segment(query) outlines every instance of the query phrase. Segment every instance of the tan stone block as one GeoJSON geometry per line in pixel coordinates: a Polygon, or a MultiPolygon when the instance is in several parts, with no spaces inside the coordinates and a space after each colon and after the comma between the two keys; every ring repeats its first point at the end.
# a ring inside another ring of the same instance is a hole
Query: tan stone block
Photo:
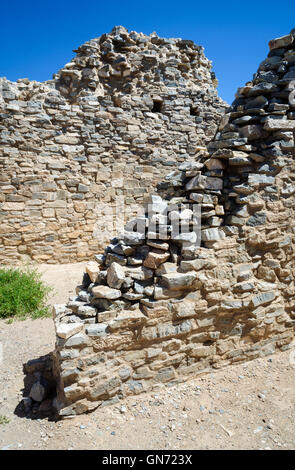
{"type": "Polygon", "coordinates": [[[120,328],[137,328],[142,325],[146,322],[146,316],[142,314],[143,313],[139,310],[132,310],[128,311],[124,311],[119,313],[117,317],[116,317],[108,323],[108,328],[109,326],[110,331],[114,331],[120,328]]]}
{"type": "Polygon", "coordinates": [[[0,229],[0,233],[1,235],[10,233],[15,232],[15,227],[14,227],[11,225],[3,223],[1,223],[0,229]]]}
{"type": "Polygon", "coordinates": [[[167,306],[158,305],[152,306],[154,307],[149,307],[143,304],[142,303],[142,307],[144,312],[150,319],[163,317],[164,316],[168,318],[169,318],[170,315],[172,318],[172,315],[167,306]]]}
{"type": "Polygon", "coordinates": [[[194,345],[194,346],[190,352],[190,356],[199,358],[211,356],[215,354],[215,346],[202,346],[194,345]]]}
{"type": "Polygon", "coordinates": [[[91,261],[86,264],[85,269],[86,272],[89,276],[92,282],[96,282],[97,277],[100,271],[100,268],[98,264],[94,261],[91,261]]]}
{"type": "Polygon", "coordinates": [[[159,266],[161,264],[168,260],[170,256],[170,252],[164,252],[160,250],[154,249],[153,250],[149,252],[147,257],[146,258],[143,263],[144,266],[153,269],[157,269],[159,266]]]}
{"type": "Polygon", "coordinates": [[[117,299],[121,297],[121,292],[120,290],[111,288],[107,286],[100,285],[92,288],[92,293],[95,299],[96,298],[101,298],[113,300],[117,299]]]}
{"type": "Polygon", "coordinates": [[[46,217],[54,218],[55,216],[55,209],[51,208],[46,208],[42,210],[42,213],[43,217],[48,218],[46,217]]]}
{"type": "Polygon", "coordinates": [[[79,230],[77,230],[69,232],[68,236],[70,240],[71,239],[75,239],[79,238],[82,234],[82,233],[84,233],[79,230]]]}
{"type": "Polygon", "coordinates": [[[2,210],[7,211],[21,211],[25,209],[25,203],[17,203],[11,202],[7,202],[2,204],[2,210]]]}
{"type": "Polygon", "coordinates": [[[58,323],[56,327],[56,332],[57,336],[61,338],[67,339],[69,338],[83,329],[83,323],[79,324],[80,323],[58,323]]]}
{"type": "Polygon", "coordinates": [[[22,240],[19,240],[7,238],[3,238],[3,244],[6,246],[17,246],[22,244],[22,240]]]}

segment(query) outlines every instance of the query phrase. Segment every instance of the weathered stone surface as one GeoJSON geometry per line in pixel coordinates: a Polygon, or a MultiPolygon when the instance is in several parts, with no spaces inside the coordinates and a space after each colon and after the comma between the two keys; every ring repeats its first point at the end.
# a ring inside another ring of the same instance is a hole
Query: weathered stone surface
{"type": "Polygon", "coordinates": [[[72,336],[82,330],[83,326],[83,324],[73,323],[74,324],[68,323],[59,323],[56,329],[56,333],[58,337],[66,339],[71,337],[72,336]]]}
{"type": "Polygon", "coordinates": [[[202,230],[201,234],[203,242],[204,241],[216,241],[221,240],[225,238],[225,234],[224,231],[215,228],[212,228],[208,229],[202,230]]]}
{"type": "Polygon", "coordinates": [[[160,250],[155,250],[151,251],[150,251],[146,259],[144,260],[143,265],[148,268],[153,269],[157,269],[159,265],[163,263],[168,260],[170,256],[170,252],[164,252],[160,250]]]}
{"type": "Polygon", "coordinates": [[[243,309],[243,304],[242,300],[236,299],[224,299],[221,304],[221,308],[224,310],[233,311],[240,310],[242,307],[243,309]]]}
{"type": "Polygon", "coordinates": [[[75,334],[69,338],[68,338],[64,344],[65,347],[83,347],[87,345],[88,343],[88,339],[86,335],[82,332],[78,332],[80,333],[75,334]]]}
{"type": "Polygon", "coordinates": [[[162,275],[161,278],[164,284],[170,289],[178,289],[187,288],[197,279],[197,275],[195,272],[191,271],[191,272],[182,273],[178,272],[165,274],[162,275]]]}
{"type": "Polygon", "coordinates": [[[25,208],[25,204],[23,203],[12,202],[8,202],[3,204],[2,205],[1,209],[5,211],[23,211],[25,208]]]}
{"type": "Polygon", "coordinates": [[[187,301],[176,304],[175,304],[174,308],[174,312],[175,318],[180,319],[186,318],[187,317],[191,317],[196,315],[196,307],[194,302],[187,301]]]}
{"type": "Polygon", "coordinates": [[[255,287],[255,285],[253,282],[249,282],[245,281],[246,282],[241,282],[236,284],[234,287],[234,292],[242,292],[240,293],[246,292],[250,292],[254,291],[255,287]]]}
{"type": "Polygon", "coordinates": [[[214,258],[210,259],[198,259],[186,261],[182,261],[180,265],[180,267],[181,271],[185,272],[189,271],[194,270],[198,271],[202,269],[211,269],[216,267],[217,266],[217,262],[214,258]]]}
{"type": "Polygon", "coordinates": [[[154,296],[155,300],[160,300],[164,299],[177,298],[181,297],[183,294],[183,288],[177,289],[170,289],[166,287],[161,287],[156,285],[154,288],[154,296]]]}
{"type": "Polygon", "coordinates": [[[264,129],[271,131],[282,130],[291,130],[295,129],[295,121],[285,120],[280,120],[274,119],[268,118],[270,119],[267,119],[264,125],[264,129]]]}
{"type": "Polygon", "coordinates": [[[268,292],[262,293],[257,295],[252,298],[252,303],[254,307],[258,307],[258,306],[266,304],[270,302],[275,299],[276,295],[275,296],[275,292],[271,291],[272,292],[268,292]]]}
{"type": "Polygon", "coordinates": [[[107,331],[108,325],[103,323],[97,323],[99,324],[95,324],[87,326],[85,329],[86,334],[91,337],[98,337],[105,336],[107,335],[107,331]]]}
{"type": "Polygon", "coordinates": [[[159,276],[177,271],[178,267],[175,263],[170,262],[166,262],[162,264],[161,264],[157,270],[155,272],[156,275],[159,276]]]}
{"type": "Polygon", "coordinates": [[[95,261],[91,261],[86,264],[85,269],[86,272],[89,276],[92,282],[96,282],[97,277],[100,271],[98,263],[94,262],[95,261]]]}
{"type": "Polygon", "coordinates": [[[248,218],[247,225],[251,226],[255,226],[264,225],[266,222],[266,214],[264,213],[256,213],[256,214],[248,218]]]}
{"type": "Polygon", "coordinates": [[[109,323],[109,328],[111,331],[126,327],[131,328],[137,327],[141,325],[146,322],[146,317],[138,310],[129,310],[131,311],[126,311],[120,312],[120,314],[109,323]]]}
{"type": "Polygon", "coordinates": [[[153,271],[150,269],[146,267],[141,266],[139,267],[134,268],[132,267],[127,267],[126,270],[126,276],[128,276],[133,279],[141,281],[149,279],[153,277],[153,271]]]}
{"type": "Polygon", "coordinates": [[[287,35],[270,41],[269,44],[270,50],[287,47],[292,44],[294,37],[291,35],[287,35]]]}
{"type": "Polygon", "coordinates": [[[149,240],[147,243],[147,245],[160,250],[168,251],[169,249],[169,244],[165,242],[161,241],[155,241],[149,240]]]}
{"type": "Polygon", "coordinates": [[[143,339],[150,340],[158,338],[167,338],[182,335],[187,333],[193,330],[196,326],[196,325],[193,319],[188,319],[176,325],[168,324],[163,324],[156,327],[145,327],[142,329],[141,336],[143,339]]]}
{"type": "Polygon", "coordinates": [[[118,289],[114,289],[107,286],[96,286],[92,288],[92,293],[95,299],[96,298],[100,298],[114,300],[120,298],[122,292],[118,289]]]}
{"type": "Polygon", "coordinates": [[[108,284],[111,288],[120,289],[125,279],[125,271],[123,267],[119,264],[115,262],[113,262],[107,271],[107,282],[108,284]]]}
{"type": "Polygon", "coordinates": [[[88,318],[95,317],[97,313],[97,311],[95,307],[88,305],[78,306],[77,313],[78,315],[83,318],[88,318]]]}
{"type": "Polygon", "coordinates": [[[249,174],[248,181],[250,185],[271,185],[275,183],[275,178],[271,176],[256,174],[249,174]]]}
{"type": "Polygon", "coordinates": [[[223,185],[223,183],[222,179],[213,177],[208,177],[201,175],[200,175],[191,179],[186,185],[186,189],[188,190],[209,189],[218,190],[222,189],[223,185]]]}

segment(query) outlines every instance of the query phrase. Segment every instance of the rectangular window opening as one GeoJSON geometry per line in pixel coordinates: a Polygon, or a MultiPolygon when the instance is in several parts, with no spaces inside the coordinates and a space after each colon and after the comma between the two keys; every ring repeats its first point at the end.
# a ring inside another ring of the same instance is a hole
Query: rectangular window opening
{"type": "Polygon", "coordinates": [[[153,107],[151,111],[155,113],[161,113],[162,111],[162,103],[163,105],[162,101],[157,100],[153,100],[153,107]]]}

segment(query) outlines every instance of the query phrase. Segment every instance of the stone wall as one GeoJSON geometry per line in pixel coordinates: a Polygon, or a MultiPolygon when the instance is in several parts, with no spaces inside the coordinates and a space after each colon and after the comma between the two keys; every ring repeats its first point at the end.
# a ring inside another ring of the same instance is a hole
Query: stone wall
{"type": "Polygon", "coordinates": [[[95,260],[87,264],[82,285],[77,287],[77,295],[65,305],[56,305],[54,311],[57,339],[55,355],[55,372],[58,382],[58,399],[56,404],[61,416],[77,414],[118,401],[126,396],[187,380],[191,376],[233,363],[252,359],[290,348],[294,339],[295,312],[294,265],[294,223],[295,176],[294,153],[295,106],[290,101],[290,82],[294,79],[295,49],[293,32],[288,36],[270,42],[270,55],[260,66],[252,81],[238,91],[237,98],[219,126],[219,132],[198,161],[185,163],[169,175],[161,186],[167,200],[154,196],[150,198],[151,210],[137,221],[137,227],[144,227],[144,235],[129,224],[124,232],[107,247],[104,255],[97,255],[95,260]],[[194,207],[201,204],[201,247],[195,231],[191,229],[195,215],[194,207]],[[188,230],[179,236],[173,233],[174,220],[181,220],[188,230]],[[178,203],[178,211],[168,205],[178,203]],[[160,230],[162,225],[167,229],[168,235],[160,230]]]}
{"type": "Polygon", "coordinates": [[[135,212],[136,208],[164,176],[181,163],[197,159],[200,152],[215,134],[221,115],[227,106],[218,96],[216,90],[217,81],[211,69],[211,62],[204,56],[203,48],[188,40],[160,38],[154,33],[149,36],[128,31],[122,27],[115,27],[111,33],[85,43],[77,49],[75,57],[49,81],[42,83],[21,79],[15,83],[0,78],[0,222],[0,263],[12,263],[29,260],[52,263],[59,262],[81,261],[100,251],[109,240],[115,214],[122,211],[122,199],[124,203],[126,222],[135,212]]]}

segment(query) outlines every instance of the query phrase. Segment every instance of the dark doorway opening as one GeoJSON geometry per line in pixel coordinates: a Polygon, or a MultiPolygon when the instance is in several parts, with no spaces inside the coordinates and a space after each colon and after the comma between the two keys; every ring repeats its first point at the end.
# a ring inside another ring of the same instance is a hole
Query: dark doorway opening
{"type": "Polygon", "coordinates": [[[200,110],[199,112],[198,107],[194,106],[191,106],[190,109],[190,115],[195,116],[199,116],[200,114],[200,110]]]}
{"type": "Polygon", "coordinates": [[[162,103],[163,105],[162,101],[157,100],[153,100],[153,107],[151,111],[155,113],[161,113],[162,111],[162,103]]]}

